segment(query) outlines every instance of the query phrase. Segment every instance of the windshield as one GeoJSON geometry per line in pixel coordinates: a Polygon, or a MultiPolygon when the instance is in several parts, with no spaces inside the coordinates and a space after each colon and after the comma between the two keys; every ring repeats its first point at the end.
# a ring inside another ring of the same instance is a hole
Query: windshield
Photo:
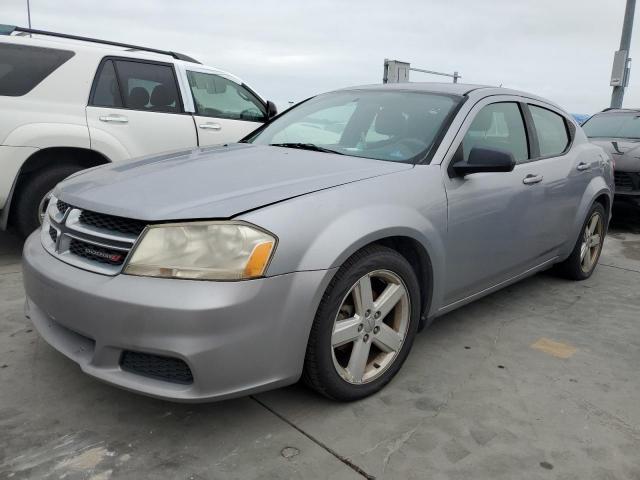
{"type": "Polygon", "coordinates": [[[593,117],[584,124],[583,128],[587,136],[592,138],[596,137],[617,138],[627,138],[640,139],[640,116],[636,113],[610,113],[612,114],[597,115],[593,117]]]}
{"type": "Polygon", "coordinates": [[[448,125],[449,116],[462,97],[429,93],[398,91],[361,91],[336,92],[318,96],[294,108],[264,127],[246,141],[261,145],[273,145],[291,148],[299,148],[397,162],[414,163],[426,157],[435,150],[439,132],[448,125]]]}

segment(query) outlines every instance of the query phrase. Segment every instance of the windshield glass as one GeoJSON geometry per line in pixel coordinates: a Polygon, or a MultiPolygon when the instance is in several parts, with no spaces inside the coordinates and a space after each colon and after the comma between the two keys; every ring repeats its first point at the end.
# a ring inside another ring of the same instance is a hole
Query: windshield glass
{"type": "Polygon", "coordinates": [[[640,138],[640,116],[636,113],[610,113],[612,114],[597,115],[593,117],[583,125],[583,129],[588,137],[625,138],[640,138]]]}
{"type": "Polygon", "coordinates": [[[449,115],[463,97],[430,93],[398,91],[361,91],[336,92],[318,96],[294,108],[260,130],[246,141],[262,145],[273,145],[322,151],[332,151],[341,154],[382,160],[411,163],[421,160],[435,150],[438,134],[448,123],[449,115]]]}

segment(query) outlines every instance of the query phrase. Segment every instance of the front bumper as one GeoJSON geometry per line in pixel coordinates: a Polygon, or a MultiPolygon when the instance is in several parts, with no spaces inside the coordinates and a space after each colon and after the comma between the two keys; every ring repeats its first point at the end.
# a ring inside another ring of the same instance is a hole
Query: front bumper
{"type": "Polygon", "coordinates": [[[310,328],[321,297],[335,270],[299,272],[261,279],[237,282],[216,282],[166,279],[119,275],[111,277],[85,271],[59,261],[43,249],[38,232],[34,232],[25,243],[23,261],[24,281],[27,298],[26,312],[43,338],[52,346],[77,363],[84,372],[106,382],[137,392],[160,398],[182,401],[201,401],[227,398],[247,394],[293,383],[300,377],[310,328]],[[120,363],[124,351],[139,352],[181,359],[189,366],[194,382],[186,385],[149,377],[122,370],[120,363]]]}

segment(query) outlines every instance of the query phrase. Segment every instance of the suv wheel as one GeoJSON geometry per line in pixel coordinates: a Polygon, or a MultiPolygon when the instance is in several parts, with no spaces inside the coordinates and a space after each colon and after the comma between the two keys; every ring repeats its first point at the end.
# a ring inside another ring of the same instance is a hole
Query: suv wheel
{"type": "Polygon", "coordinates": [[[12,214],[13,222],[20,234],[25,237],[27,236],[40,226],[45,211],[48,204],[48,199],[53,189],[58,183],[83,168],[75,165],[63,165],[43,170],[30,173],[16,193],[17,194],[15,208],[12,209],[12,214]]]}
{"type": "Polygon", "coordinates": [[[420,309],[420,293],[417,278],[411,266],[403,256],[391,249],[380,246],[372,246],[354,255],[342,266],[327,289],[319,307],[310,335],[305,361],[304,376],[305,382],[320,393],[330,398],[345,401],[356,400],[370,395],[380,390],[395,376],[409,353],[418,328],[420,309]]]}

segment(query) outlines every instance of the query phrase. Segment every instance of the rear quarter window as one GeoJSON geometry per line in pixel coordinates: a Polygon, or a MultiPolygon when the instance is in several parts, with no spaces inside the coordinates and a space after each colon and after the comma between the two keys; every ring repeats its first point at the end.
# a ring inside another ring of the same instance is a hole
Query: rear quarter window
{"type": "Polygon", "coordinates": [[[38,47],[24,45],[0,44],[0,95],[18,97],[28,93],[58,68],[75,55],[72,51],[38,47]]]}

